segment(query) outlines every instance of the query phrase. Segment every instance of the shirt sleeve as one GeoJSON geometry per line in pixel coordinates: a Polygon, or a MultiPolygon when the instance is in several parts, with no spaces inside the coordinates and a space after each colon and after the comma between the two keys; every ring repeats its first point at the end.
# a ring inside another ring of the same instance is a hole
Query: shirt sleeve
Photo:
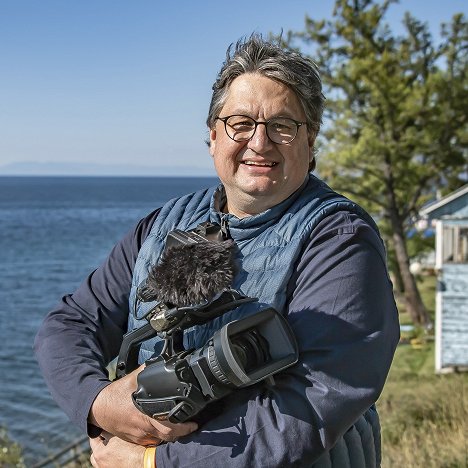
{"type": "Polygon", "coordinates": [[[157,447],[156,458],[158,468],[177,466],[181,467],[204,468],[224,466],[244,468],[249,467],[309,466],[336,443],[337,439],[377,400],[383,387],[399,337],[398,315],[386,266],[385,254],[382,242],[374,230],[354,213],[339,212],[323,220],[315,229],[297,264],[288,287],[287,318],[295,333],[300,349],[299,363],[276,376],[274,386],[262,384],[236,391],[227,397],[222,414],[210,420],[196,432],[178,441],[157,447]]]}
{"type": "Polygon", "coordinates": [[[99,392],[110,383],[106,369],[107,364],[118,354],[123,335],[126,331],[129,310],[128,302],[134,265],[141,245],[151,229],[158,212],[156,210],[138,223],[113,249],[103,264],[89,275],[74,293],[63,297],[53,310],[46,316],[37,333],[34,344],[35,353],[44,378],[53,398],[73,422],[83,430],[87,430],[87,419],[91,405],[99,392]]]}

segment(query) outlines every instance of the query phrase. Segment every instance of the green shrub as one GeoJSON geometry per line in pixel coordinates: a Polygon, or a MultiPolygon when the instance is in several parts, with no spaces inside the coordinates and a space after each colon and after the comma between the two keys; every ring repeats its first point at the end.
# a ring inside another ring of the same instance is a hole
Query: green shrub
{"type": "Polygon", "coordinates": [[[8,468],[13,467],[19,467],[23,468],[25,466],[23,461],[21,449],[19,445],[12,441],[9,437],[5,428],[0,428],[0,467],[8,468]]]}

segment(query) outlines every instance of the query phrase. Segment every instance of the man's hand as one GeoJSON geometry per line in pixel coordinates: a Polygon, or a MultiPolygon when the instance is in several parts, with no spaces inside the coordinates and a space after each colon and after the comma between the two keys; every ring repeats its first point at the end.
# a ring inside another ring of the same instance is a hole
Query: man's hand
{"type": "Polygon", "coordinates": [[[144,459],[145,447],[140,446],[123,440],[104,432],[100,436],[89,440],[92,452],[90,459],[91,463],[94,468],[129,468],[142,467],[144,459]]]}
{"type": "Polygon", "coordinates": [[[158,421],[137,410],[130,395],[137,389],[137,374],[143,370],[144,364],[130,374],[110,384],[99,393],[92,405],[88,419],[90,423],[119,438],[140,445],[158,444],[162,441],[173,441],[194,431],[198,428],[197,424],[191,422],[176,424],[166,421],[158,421]]]}

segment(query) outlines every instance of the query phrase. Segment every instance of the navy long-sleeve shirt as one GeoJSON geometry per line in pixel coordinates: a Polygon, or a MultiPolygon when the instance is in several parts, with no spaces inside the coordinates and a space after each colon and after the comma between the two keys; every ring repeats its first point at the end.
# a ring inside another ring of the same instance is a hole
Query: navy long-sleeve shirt
{"type": "MultiPolygon", "coordinates": [[[[160,445],[157,450],[157,466],[219,467],[224,463],[235,467],[262,466],[308,466],[336,441],[368,407],[376,401],[383,387],[399,336],[398,317],[385,263],[385,253],[381,242],[374,230],[355,214],[342,211],[333,214],[321,221],[311,234],[288,285],[287,318],[295,333],[300,349],[300,362],[275,378],[276,386],[258,385],[235,392],[228,397],[223,412],[206,423],[196,432],[176,442],[160,445]]],[[[134,265],[140,249],[159,211],[155,211],[145,218],[116,245],[103,265],[91,274],[74,294],[65,296],[45,319],[37,335],[35,345],[37,358],[53,397],[73,421],[85,431],[90,408],[97,394],[109,383],[105,367],[118,353],[127,324],[129,295],[134,265]]]]}

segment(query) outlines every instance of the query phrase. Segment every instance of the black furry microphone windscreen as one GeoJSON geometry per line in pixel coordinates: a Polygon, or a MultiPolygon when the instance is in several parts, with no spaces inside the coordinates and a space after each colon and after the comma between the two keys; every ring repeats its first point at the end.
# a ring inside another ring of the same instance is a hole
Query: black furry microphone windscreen
{"type": "Polygon", "coordinates": [[[146,287],[152,296],[159,301],[178,307],[183,307],[200,304],[210,300],[218,293],[231,286],[237,270],[234,258],[235,243],[230,239],[222,242],[208,241],[192,244],[170,247],[165,250],[159,263],[151,269],[147,278],[146,287]]]}

